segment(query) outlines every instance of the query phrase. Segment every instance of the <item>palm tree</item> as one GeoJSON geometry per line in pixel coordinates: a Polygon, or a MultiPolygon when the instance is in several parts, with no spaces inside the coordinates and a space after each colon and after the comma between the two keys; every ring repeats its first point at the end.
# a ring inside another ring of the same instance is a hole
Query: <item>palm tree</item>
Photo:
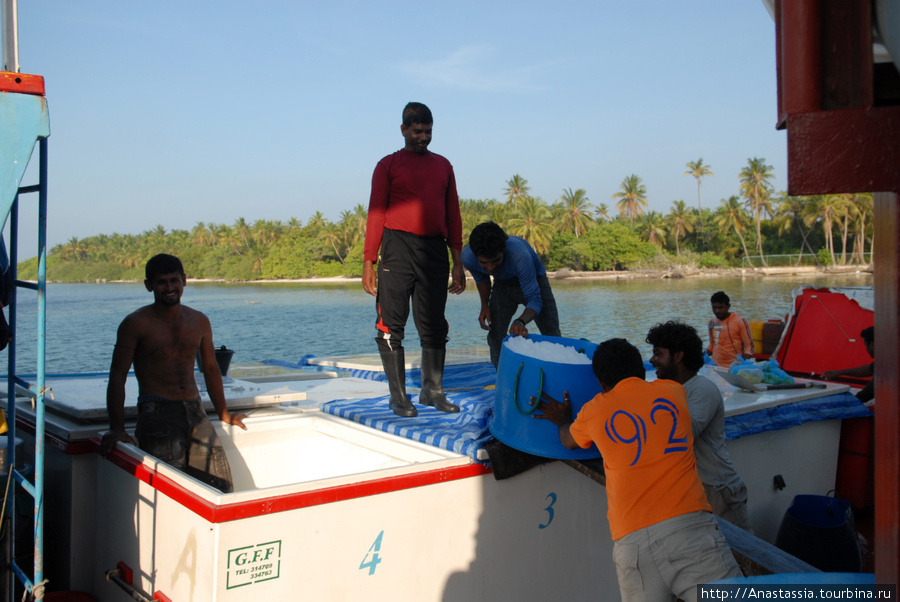
{"type": "Polygon", "coordinates": [[[325,228],[320,234],[322,236],[327,236],[331,233],[337,232],[340,234],[341,244],[345,247],[349,247],[353,241],[355,229],[353,225],[353,220],[352,213],[348,210],[344,210],[340,213],[338,222],[325,228]]]}
{"type": "MultiPolygon", "coordinates": [[[[337,224],[331,225],[324,229],[323,235],[328,241],[342,265],[346,265],[341,253],[338,248],[337,243],[343,241],[345,250],[349,245],[345,243],[351,235],[351,229],[350,220],[344,220],[337,224]]],[[[346,211],[342,213],[350,214],[346,211]]]]}
{"type": "Polygon", "coordinates": [[[367,222],[367,208],[359,202],[354,208],[352,214],[352,224],[354,228],[354,242],[365,238],[367,222]]]}
{"type": "Polygon", "coordinates": [[[133,234],[123,235],[114,232],[111,238],[112,251],[116,261],[127,267],[132,268],[137,267],[145,258],[133,234]]]}
{"type": "Polygon", "coordinates": [[[278,240],[283,233],[284,228],[281,222],[277,220],[256,220],[251,227],[251,238],[254,244],[262,248],[267,248],[278,240]]]}
{"type": "Polygon", "coordinates": [[[642,239],[661,247],[663,246],[667,235],[667,231],[665,225],[665,221],[661,213],[654,211],[650,211],[641,221],[641,235],[642,239]]]}
{"type": "Polygon", "coordinates": [[[539,253],[545,253],[549,248],[554,232],[551,219],[551,211],[544,202],[537,198],[528,196],[522,198],[514,215],[509,220],[509,233],[523,238],[539,253]]]}
{"type": "Polygon", "coordinates": [[[604,203],[600,203],[595,209],[596,219],[598,221],[610,221],[610,218],[608,206],[604,203]]]}
{"type": "Polygon", "coordinates": [[[248,239],[250,235],[250,227],[244,217],[239,217],[235,222],[233,228],[240,237],[241,241],[241,248],[248,248],[248,239]]]}
{"type": "Polygon", "coordinates": [[[211,235],[211,245],[214,246],[224,242],[227,236],[229,228],[223,224],[210,223],[208,227],[211,235]]]}
{"type": "Polygon", "coordinates": [[[211,234],[205,223],[201,221],[196,224],[192,231],[193,242],[198,245],[202,246],[210,242],[211,234]]]}
{"type": "Polygon", "coordinates": [[[234,255],[243,255],[242,250],[242,240],[240,235],[235,228],[224,224],[222,224],[218,226],[217,225],[216,234],[218,242],[230,246],[234,255]]]}
{"type": "Polygon", "coordinates": [[[311,218],[308,219],[307,224],[307,228],[317,229],[323,227],[327,225],[328,221],[320,211],[316,211],[311,218]]]}
{"type": "Polygon", "coordinates": [[[871,193],[857,193],[851,198],[854,208],[854,233],[855,241],[853,255],[858,258],[860,264],[865,263],[865,248],[867,239],[866,235],[868,227],[868,216],[872,215],[873,207],[873,198],[871,193]]]}
{"type": "Polygon", "coordinates": [[[835,221],[840,219],[845,212],[848,202],[845,195],[837,194],[830,195],[819,195],[811,198],[812,202],[807,205],[807,210],[811,217],[814,217],[820,221],[825,239],[826,247],[830,254],[832,263],[835,263],[833,230],[835,221]]]}
{"type": "Polygon", "coordinates": [[[843,207],[837,217],[839,223],[842,242],[841,263],[844,266],[847,262],[847,252],[848,242],[850,235],[850,224],[855,218],[855,207],[850,194],[841,194],[840,196],[844,201],[843,207]]]}
{"type": "Polygon", "coordinates": [[[460,199],[460,209],[463,225],[464,236],[468,236],[474,227],[481,223],[488,221],[497,221],[492,219],[492,210],[491,205],[496,203],[495,201],[466,199],[460,199]]]}
{"type": "Polygon", "coordinates": [[[505,225],[514,212],[514,208],[507,204],[491,200],[488,207],[490,215],[490,220],[505,228],[505,225]]]}
{"type": "Polygon", "coordinates": [[[750,256],[742,232],[749,220],[748,216],[741,205],[739,197],[732,195],[727,201],[723,200],[718,213],[714,220],[721,233],[726,235],[729,231],[734,230],[740,239],[745,256],[750,256]]]}
{"type": "Polygon", "coordinates": [[[67,258],[72,257],[76,262],[84,258],[86,254],[86,250],[82,241],[73,235],[66,244],[64,253],[64,257],[67,258]]]}
{"type": "Polygon", "coordinates": [[[167,233],[165,227],[160,224],[151,230],[145,231],[141,237],[143,240],[145,255],[150,255],[162,252],[167,252],[169,247],[167,239],[167,233]]]}
{"type": "Polygon", "coordinates": [[[685,236],[689,233],[693,232],[696,217],[691,210],[687,209],[686,204],[683,200],[673,201],[673,205],[668,217],[671,232],[675,240],[676,248],[676,254],[680,256],[680,249],[679,242],[680,238],[685,236]]]}
{"type": "Polygon", "coordinates": [[[804,197],[792,196],[783,193],[777,209],[776,220],[779,236],[789,231],[794,227],[799,231],[802,241],[797,264],[799,266],[802,260],[804,245],[812,256],[817,266],[821,264],[808,242],[808,231],[804,231],[804,225],[808,228],[810,224],[807,219],[804,219],[804,208],[806,201],[804,197]]]}
{"type": "Polygon", "coordinates": [[[642,214],[647,205],[646,194],[646,188],[642,182],[641,178],[633,173],[625,178],[620,186],[621,190],[611,196],[614,199],[619,199],[616,206],[620,213],[630,218],[632,229],[634,225],[634,218],[638,215],[642,214]]]}
{"type": "Polygon", "coordinates": [[[503,191],[507,199],[508,203],[514,206],[518,206],[520,200],[527,196],[530,191],[527,180],[518,174],[516,174],[507,181],[507,187],[503,191]]]}
{"type": "Polygon", "coordinates": [[[560,198],[561,206],[561,220],[564,231],[573,231],[577,238],[586,231],[590,224],[593,220],[590,214],[591,205],[584,189],[578,189],[573,192],[571,188],[566,188],[560,198]]]}
{"type": "Polygon", "coordinates": [[[757,249],[763,265],[767,265],[762,248],[761,221],[764,212],[770,212],[769,200],[772,190],[771,180],[774,176],[773,167],[765,163],[765,158],[754,158],[748,160],[748,164],[740,173],[740,190],[752,212],[756,228],[757,240],[757,249]]]}
{"type": "Polygon", "coordinates": [[[709,166],[703,164],[703,158],[701,157],[696,161],[687,163],[688,170],[683,174],[693,176],[697,180],[698,198],[698,211],[702,211],[701,198],[700,189],[701,191],[701,180],[705,177],[714,175],[709,166]]]}

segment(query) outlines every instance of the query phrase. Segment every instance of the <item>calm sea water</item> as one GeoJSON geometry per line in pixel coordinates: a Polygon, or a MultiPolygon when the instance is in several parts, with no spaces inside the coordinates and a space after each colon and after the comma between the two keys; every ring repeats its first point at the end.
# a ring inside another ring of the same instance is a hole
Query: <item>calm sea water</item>
{"type": "MultiPolygon", "coordinates": [[[[364,293],[359,283],[238,284],[188,283],[182,302],[207,314],[212,322],[215,345],[235,349],[235,364],[273,359],[295,361],[310,353],[319,356],[377,352],[374,340],[375,299],[364,293]]],[[[654,323],[678,318],[696,327],[706,339],[705,326],[710,316],[709,296],[722,289],[732,298],[732,309],[752,321],[784,317],[790,306],[792,289],[804,284],[819,286],[861,286],[874,284],[871,274],[807,277],[648,279],[551,282],[558,303],[563,336],[586,339],[597,342],[613,337],[626,337],[649,356],[649,346],[643,341],[647,331],[654,323]]],[[[49,284],[47,296],[47,373],[107,372],[118,325],[129,312],[153,300],[142,284],[49,284]]],[[[486,345],[483,331],[478,327],[479,297],[471,281],[465,293],[448,299],[447,316],[450,326],[450,348],[486,345]]],[[[24,375],[36,371],[36,293],[22,289],[19,293],[17,372],[24,375]]],[[[418,340],[410,317],[406,346],[417,347],[418,340]]],[[[6,372],[7,350],[0,353],[0,371],[6,372]]]]}

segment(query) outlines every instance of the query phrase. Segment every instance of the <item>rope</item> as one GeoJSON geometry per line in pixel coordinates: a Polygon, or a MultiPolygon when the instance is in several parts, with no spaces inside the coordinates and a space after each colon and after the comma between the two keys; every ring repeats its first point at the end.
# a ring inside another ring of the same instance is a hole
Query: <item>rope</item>
{"type": "Polygon", "coordinates": [[[5,489],[3,505],[2,506],[2,510],[0,510],[0,525],[4,524],[6,504],[7,504],[9,487],[12,479],[12,466],[8,466],[8,475],[5,489]]]}
{"type": "Polygon", "coordinates": [[[31,588],[31,592],[29,592],[27,588],[23,593],[22,602],[26,602],[28,598],[29,593],[33,594],[33,600],[43,600],[45,592],[45,588],[49,580],[45,578],[43,581],[35,585],[31,588]]]}
{"type": "Polygon", "coordinates": [[[814,295],[813,297],[820,305],[832,320],[834,323],[849,342],[855,342],[856,339],[849,336],[837,320],[831,313],[825,305],[819,298],[818,295],[814,295]]]}
{"type": "Polygon", "coordinates": [[[537,394],[533,403],[529,402],[530,410],[526,411],[521,408],[518,401],[518,391],[519,379],[525,364],[523,361],[517,372],[513,388],[513,398],[514,404],[519,413],[525,416],[533,414],[539,407],[543,389],[543,379],[544,375],[543,370],[539,367],[539,386],[537,394]]]}

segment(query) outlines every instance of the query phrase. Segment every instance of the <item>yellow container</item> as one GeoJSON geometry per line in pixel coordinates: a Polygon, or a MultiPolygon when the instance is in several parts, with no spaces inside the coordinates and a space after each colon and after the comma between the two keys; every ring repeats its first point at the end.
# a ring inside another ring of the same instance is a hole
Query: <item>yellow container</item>
{"type": "Polygon", "coordinates": [[[749,321],[754,348],[754,353],[757,354],[763,353],[763,334],[764,322],[760,321],[749,321]]]}

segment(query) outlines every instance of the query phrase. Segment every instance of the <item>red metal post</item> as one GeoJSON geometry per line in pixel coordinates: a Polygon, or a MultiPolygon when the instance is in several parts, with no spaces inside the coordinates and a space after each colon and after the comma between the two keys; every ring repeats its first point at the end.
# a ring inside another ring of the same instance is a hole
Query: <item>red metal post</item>
{"type": "Polygon", "coordinates": [[[822,89],[821,66],[819,0],[778,0],[776,4],[776,29],[779,127],[783,127],[789,114],[817,111],[821,109],[822,89]]]}
{"type": "MultiPolygon", "coordinates": [[[[787,119],[788,139],[788,192],[792,195],[850,193],[885,190],[892,191],[900,190],[900,107],[880,107],[876,108],[824,111],[788,115],[787,119]]],[[[876,246],[885,239],[876,239],[876,246]]]]}
{"type": "Polygon", "coordinates": [[[898,403],[900,388],[900,354],[897,349],[900,338],[900,253],[900,196],[896,193],[877,193],[874,198],[875,220],[875,306],[876,348],[875,469],[875,564],[876,584],[895,584],[900,582],[900,494],[900,446],[897,435],[900,431],[900,409],[898,403]]]}
{"type": "Polygon", "coordinates": [[[900,346],[900,158],[900,106],[876,106],[871,34],[872,18],[870,2],[833,0],[775,0],[778,83],[778,127],[788,131],[788,192],[795,195],[888,191],[875,193],[875,306],[876,345],[875,474],[876,481],[875,550],[876,584],[897,584],[900,580],[900,443],[900,346]]]}

